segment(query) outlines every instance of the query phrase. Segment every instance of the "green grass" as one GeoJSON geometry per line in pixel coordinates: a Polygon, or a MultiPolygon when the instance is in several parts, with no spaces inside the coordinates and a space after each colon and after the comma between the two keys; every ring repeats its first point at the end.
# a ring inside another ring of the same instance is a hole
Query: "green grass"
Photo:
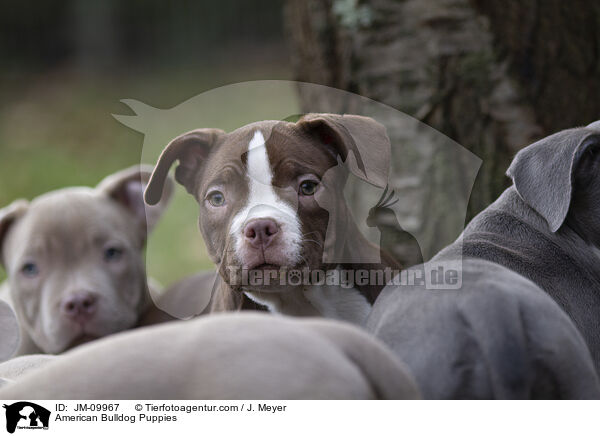
{"type": "MultiPolygon", "coordinates": [[[[158,108],[170,108],[207,90],[230,83],[258,79],[285,79],[290,77],[287,68],[278,64],[260,64],[240,70],[226,65],[172,72],[168,70],[154,71],[135,71],[116,75],[92,76],[63,71],[45,75],[0,76],[0,180],[0,208],[19,198],[29,199],[48,191],[68,186],[94,186],[106,175],[140,162],[145,136],[117,122],[111,114],[131,114],[130,110],[118,101],[127,98],[136,99],[158,108]]],[[[149,239],[147,261],[149,274],[165,285],[193,272],[212,267],[197,227],[198,204],[179,185],[175,196],[163,218],[149,239]]],[[[268,95],[233,110],[226,108],[212,108],[218,113],[230,114],[219,122],[220,126],[193,126],[198,127],[236,127],[259,112],[252,105],[264,106],[283,104],[279,100],[289,100],[290,96],[268,95]]],[[[144,151],[145,162],[153,164],[158,153],[170,138],[183,131],[174,125],[154,137],[150,152],[144,151]]],[[[0,267],[0,280],[5,278],[5,274],[0,267]]]]}

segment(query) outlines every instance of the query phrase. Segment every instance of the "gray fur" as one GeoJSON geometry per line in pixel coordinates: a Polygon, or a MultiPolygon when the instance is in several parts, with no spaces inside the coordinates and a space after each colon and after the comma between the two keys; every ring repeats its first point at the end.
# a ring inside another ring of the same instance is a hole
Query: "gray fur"
{"type": "Polygon", "coordinates": [[[154,207],[144,207],[142,190],[151,173],[151,167],[137,165],[106,177],[96,188],[70,187],[46,193],[30,201],[18,200],[0,210],[0,263],[6,271],[8,278],[0,287],[0,298],[11,305],[19,321],[21,339],[16,354],[46,353],[55,354],[87,341],[143,324],[155,312],[158,320],[163,314],[151,304],[143,256],[144,245],[149,231],[158,220],[168,204],[172,189],[172,181],[168,181],[163,202],[154,207]],[[93,308],[88,319],[80,322],[69,315],[65,307],[79,295],[91,296],[93,308]],[[107,261],[102,253],[109,247],[115,247],[120,254],[114,262],[107,261]],[[34,264],[36,271],[31,277],[24,273],[23,266],[27,264],[34,264]]]}
{"type": "Polygon", "coordinates": [[[499,265],[476,259],[464,259],[463,264],[463,287],[456,290],[429,290],[422,286],[388,286],[378,298],[368,319],[366,328],[394,350],[398,357],[409,367],[425,399],[569,399],[600,398],[600,387],[589,352],[583,339],[567,315],[539,288],[523,277],[499,265]]]}
{"type": "Polygon", "coordinates": [[[508,169],[507,174],[513,180],[515,189],[528,205],[543,217],[547,222],[551,232],[556,232],[562,225],[568,213],[573,193],[573,179],[574,171],[582,152],[589,146],[600,141],[600,131],[588,128],[577,128],[559,132],[541,140],[523,149],[518,153],[508,169]]]}
{"type": "Polygon", "coordinates": [[[20,378],[31,371],[36,369],[52,361],[57,358],[57,356],[42,354],[32,354],[15,357],[0,364],[0,378],[8,382],[16,380],[20,378]]]}
{"type": "Polygon", "coordinates": [[[598,373],[600,360],[600,120],[586,127],[563,131],[536,142],[518,153],[507,172],[514,182],[496,201],[472,220],[459,239],[432,259],[432,263],[463,259],[463,284],[460,290],[430,291],[418,286],[386,288],[376,303],[367,323],[367,328],[390,346],[411,368],[426,398],[599,398],[598,373]]]}
{"type": "Polygon", "coordinates": [[[20,338],[19,325],[15,314],[11,307],[4,301],[0,300],[0,362],[9,358],[13,355],[19,346],[20,338]]]}
{"type": "Polygon", "coordinates": [[[441,251],[438,257],[461,254],[494,262],[509,268],[531,280],[549,294],[570,316],[588,344],[597,370],[600,368],[600,222],[600,122],[595,122],[587,127],[567,130],[548,137],[524,149],[517,155],[508,172],[513,177],[514,185],[509,188],[491,205],[472,220],[463,232],[462,240],[441,251]]]}
{"type": "Polygon", "coordinates": [[[288,317],[253,314],[223,314],[202,317],[189,321],[178,321],[119,334],[80,346],[29,372],[0,390],[1,399],[205,399],[209,400],[280,399],[418,399],[419,395],[412,379],[403,366],[386,347],[366,333],[348,324],[320,319],[297,320],[288,317]]]}

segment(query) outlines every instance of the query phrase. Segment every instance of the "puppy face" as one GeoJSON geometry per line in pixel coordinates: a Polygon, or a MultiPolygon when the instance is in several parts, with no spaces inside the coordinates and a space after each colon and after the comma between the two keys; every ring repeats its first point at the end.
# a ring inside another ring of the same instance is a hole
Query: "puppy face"
{"type": "Polygon", "coordinates": [[[52,192],[37,198],[12,215],[4,213],[0,234],[3,261],[9,277],[11,298],[21,324],[35,343],[46,353],[58,353],[80,343],[133,327],[147,303],[147,285],[142,254],[147,229],[141,197],[142,188],[139,171],[126,171],[115,178],[106,180],[107,184],[96,189],[86,188],[70,188],[52,192]]]}
{"type": "Polygon", "coordinates": [[[278,270],[282,267],[293,269],[305,267],[314,268],[321,266],[323,246],[326,234],[329,212],[318,204],[317,197],[342,195],[343,183],[325,185],[322,181],[327,170],[337,164],[335,156],[313,138],[288,126],[261,123],[249,126],[224,137],[218,152],[211,155],[206,163],[206,172],[200,181],[195,195],[200,205],[200,227],[214,261],[221,265],[224,278],[232,284],[231,272],[245,269],[278,270]]]}
{"type": "MultiPolygon", "coordinates": [[[[385,160],[389,153],[389,143],[383,127],[371,119],[362,117],[312,116],[295,123],[264,121],[248,125],[229,134],[212,129],[202,129],[177,137],[163,152],[146,193],[146,200],[151,204],[159,198],[161,180],[174,160],[181,161],[175,176],[197,200],[200,206],[199,225],[213,261],[220,266],[221,275],[232,288],[241,290],[238,272],[257,269],[272,272],[282,269],[324,268],[323,254],[331,240],[331,221],[341,224],[334,230],[344,237],[343,225],[349,219],[342,192],[349,171],[343,163],[352,154],[354,166],[347,167],[372,184],[387,177],[387,172],[382,176],[380,169],[388,166],[389,162],[366,162],[361,159],[361,147],[368,142],[372,148],[369,155],[383,149],[376,158],[385,160]],[[351,127],[369,137],[359,138],[349,132],[351,127]]],[[[261,291],[281,291],[277,279],[268,286],[260,286],[261,291]]]]}

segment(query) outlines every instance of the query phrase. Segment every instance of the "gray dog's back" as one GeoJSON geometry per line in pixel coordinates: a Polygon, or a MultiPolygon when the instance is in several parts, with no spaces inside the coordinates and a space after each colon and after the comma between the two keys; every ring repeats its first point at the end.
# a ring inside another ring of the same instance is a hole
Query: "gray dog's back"
{"type": "Polygon", "coordinates": [[[457,290],[429,290],[422,286],[388,286],[379,297],[367,322],[367,329],[393,349],[411,370],[425,398],[434,399],[533,399],[600,398],[600,390],[592,361],[584,340],[567,315],[539,288],[523,277],[499,265],[482,260],[464,259],[462,275],[463,287],[457,290]]]}
{"type": "Polygon", "coordinates": [[[600,304],[600,277],[593,263],[599,261],[589,257],[589,247],[580,247],[581,243],[564,228],[555,233],[549,232],[540,217],[525,204],[512,186],[491,206],[473,219],[464,231],[461,243],[454,244],[441,252],[436,258],[461,254],[467,257],[483,259],[502,265],[525,276],[546,291],[567,313],[581,332],[589,347],[597,368],[600,363],[600,318],[596,315],[600,304]]]}

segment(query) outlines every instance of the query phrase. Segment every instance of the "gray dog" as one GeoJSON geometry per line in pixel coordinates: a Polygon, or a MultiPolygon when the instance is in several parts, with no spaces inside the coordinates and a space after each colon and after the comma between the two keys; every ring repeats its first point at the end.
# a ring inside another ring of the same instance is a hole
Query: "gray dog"
{"type": "MultiPolygon", "coordinates": [[[[471,221],[462,235],[462,251],[465,256],[485,259],[505,266],[525,276],[541,287],[569,314],[588,344],[597,369],[600,363],[600,120],[588,126],[562,131],[530,145],[519,152],[507,172],[514,182],[495,202],[471,221]]],[[[440,257],[461,253],[461,244],[455,244],[440,252],[440,257]]]]}
{"type": "Polygon", "coordinates": [[[428,399],[571,399],[600,398],[600,388],[592,360],[585,342],[571,320],[550,297],[530,281],[500,265],[478,259],[464,259],[462,266],[462,285],[460,289],[431,290],[420,284],[385,287],[368,318],[366,328],[393,349],[411,370],[424,397],[428,399]]]}
{"type": "MultiPolygon", "coordinates": [[[[178,321],[126,332],[90,343],[43,363],[37,362],[38,369],[31,370],[0,390],[0,398],[11,399],[202,399],[219,400],[266,399],[418,399],[419,395],[412,379],[390,351],[376,340],[357,328],[344,323],[320,319],[300,320],[256,314],[221,314],[203,317],[190,321],[178,321]]],[[[0,367],[0,372],[12,369],[8,362],[0,367]]]]}
{"type": "Polygon", "coordinates": [[[168,193],[160,204],[151,208],[145,208],[142,197],[144,186],[151,174],[151,168],[137,166],[116,173],[106,178],[95,188],[75,187],[49,192],[31,201],[19,200],[0,210],[0,262],[8,272],[8,280],[0,288],[0,298],[9,301],[17,314],[22,332],[18,354],[43,353],[59,353],[73,346],[144,323],[144,316],[160,320],[163,315],[151,304],[143,258],[143,250],[148,232],[158,220],[167,204],[172,190],[172,182],[168,182],[168,193]]]}
{"type": "Polygon", "coordinates": [[[12,309],[7,303],[0,301],[0,362],[11,357],[18,347],[19,341],[19,329],[16,317],[12,309]]]}
{"type": "Polygon", "coordinates": [[[499,199],[474,219],[456,242],[439,253],[431,263],[463,259],[462,289],[433,291],[421,286],[390,286],[383,291],[367,320],[367,329],[392,347],[412,370],[426,398],[598,398],[600,394],[596,372],[600,358],[600,263],[598,257],[600,242],[600,121],[587,127],[563,131],[537,142],[519,152],[507,173],[515,182],[499,199]]]}

